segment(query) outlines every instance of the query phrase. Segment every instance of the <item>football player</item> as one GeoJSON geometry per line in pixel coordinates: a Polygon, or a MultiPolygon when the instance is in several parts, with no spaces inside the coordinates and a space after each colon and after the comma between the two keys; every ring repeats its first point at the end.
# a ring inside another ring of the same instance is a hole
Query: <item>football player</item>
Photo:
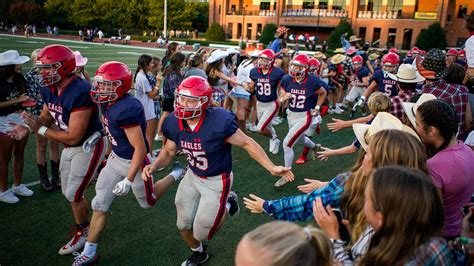
{"type": "Polygon", "coordinates": [[[278,139],[276,132],[272,125],[272,121],[277,113],[279,108],[279,105],[277,100],[278,96],[278,87],[281,80],[285,73],[281,68],[273,66],[275,59],[275,54],[271,49],[267,49],[260,53],[257,63],[257,67],[252,69],[250,72],[250,78],[252,81],[249,86],[255,91],[257,102],[257,112],[258,122],[257,127],[259,133],[269,138],[269,152],[276,154],[278,153],[280,144],[280,139],[278,139]]]}
{"type": "MultiPolygon", "coordinates": [[[[288,115],[288,122],[289,130],[283,142],[285,167],[291,167],[293,162],[294,156],[293,146],[302,138],[304,141],[304,145],[312,149],[316,149],[316,144],[303,134],[310,127],[314,119],[321,123],[320,109],[326,98],[327,92],[325,88],[325,83],[320,79],[313,75],[308,75],[309,65],[309,57],[305,54],[298,54],[290,61],[289,74],[284,76],[280,84],[281,88],[280,98],[279,100],[281,104],[289,100],[288,115]]],[[[275,183],[275,187],[280,187],[284,185],[288,182],[286,179],[282,178],[275,183]]]]}
{"type": "MultiPolygon", "coordinates": [[[[142,208],[149,208],[153,206],[158,198],[173,184],[173,173],[155,184],[157,189],[155,197],[152,176],[145,181],[140,178],[141,169],[150,162],[150,157],[146,134],[147,123],[143,106],[138,99],[128,94],[132,84],[132,72],[126,65],[120,62],[110,61],[99,67],[93,80],[93,87],[91,91],[91,96],[94,102],[99,104],[103,115],[103,121],[105,132],[108,137],[112,147],[112,151],[107,160],[106,166],[102,169],[96,184],[96,195],[93,199],[91,204],[93,211],[88,237],[83,252],[75,260],[73,265],[90,265],[98,262],[99,258],[96,251],[99,240],[106,225],[109,208],[116,197],[127,194],[131,188],[137,200],[142,208]]],[[[92,143],[102,136],[102,132],[97,132],[86,141],[82,148],[87,151],[92,143]]],[[[179,172],[174,178],[182,177],[179,172]]]]}
{"type": "Polygon", "coordinates": [[[358,101],[357,105],[361,107],[365,105],[366,101],[369,97],[376,89],[381,92],[386,94],[387,96],[392,97],[398,95],[397,81],[392,79],[388,76],[388,73],[396,73],[400,60],[398,54],[394,53],[388,53],[382,57],[382,69],[375,71],[374,75],[371,78],[369,84],[370,84],[358,101]]]}
{"type": "Polygon", "coordinates": [[[97,108],[90,96],[91,82],[77,77],[74,73],[76,66],[74,52],[67,47],[62,45],[51,45],[44,48],[39,52],[36,63],[36,67],[42,79],[43,87],[39,90],[45,103],[39,118],[25,112],[22,114],[24,120],[34,132],[47,138],[64,144],[60,160],[60,172],[62,193],[70,203],[76,226],[76,230],[73,237],[68,243],[61,247],[58,253],[62,255],[72,254],[82,248],[85,244],[89,229],[88,210],[88,203],[84,195],[85,190],[93,178],[100,163],[104,158],[108,144],[106,138],[100,138],[91,149],[91,153],[87,153],[82,150],[82,145],[94,132],[102,130],[97,108]],[[58,129],[50,127],[53,122],[58,129]]]}
{"type": "Polygon", "coordinates": [[[233,180],[231,147],[235,145],[245,149],[248,153],[254,159],[273,175],[282,176],[289,181],[293,181],[293,174],[289,167],[276,166],[272,163],[261,147],[251,138],[245,135],[238,127],[235,115],[222,108],[209,107],[212,98],[212,89],[207,81],[201,77],[191,76],[183,81],[175,92],[175,116],[168,116],[163,125],[163,132],[167,140],[156,161],[152,164],[145,167],[142,173],[142,178],[146,180],[151,177],[152,172],[170,163],[178,149],[183,151],[187,156],[189,167],[178,188],[175,201],[177,212],[177,226],[185,242],[192,249],[192,255],[181,265],[199,265],[208,260],[209,256],[201,241],[210,240],[223,224],[225,214],[235,215],[239,210],[235,193],[230,191],[233,180]]]}

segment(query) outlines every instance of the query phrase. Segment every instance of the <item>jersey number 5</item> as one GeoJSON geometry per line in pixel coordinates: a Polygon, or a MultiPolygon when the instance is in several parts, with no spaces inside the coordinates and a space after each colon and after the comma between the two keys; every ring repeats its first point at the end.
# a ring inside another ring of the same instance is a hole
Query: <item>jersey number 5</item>
{"type": "Polygon", "coordinates": [[[208,161],[204,151],[192,151],[184,149],[181,150],[187,155],[187,159],[190,165],[204,171],[207,170],[208,166],[208,161]]]}

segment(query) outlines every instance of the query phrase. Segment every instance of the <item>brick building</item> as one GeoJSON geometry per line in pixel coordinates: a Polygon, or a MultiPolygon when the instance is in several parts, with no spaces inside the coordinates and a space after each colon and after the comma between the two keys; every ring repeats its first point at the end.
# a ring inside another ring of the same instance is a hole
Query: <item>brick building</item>
{"type": "Polygon", "coordinates": [[[355,33],[365,40],[381,47],[387,46],[408,49],[413,46],[419,33],[437,20],[445,28],[448,46],[461,46],[468,35],[464,22],[463,14],[469,14],[474,8],[474,2],[470,0],[209,0],[210,11],[209,24],[216,22],[222,25],[229,39],[236,40],[257,40],[265,24],[272,23],[290,28],[290,33],[297,34],[308,34],[318,36],[320,40],[326,40],[331,32],[337,25],[344,16],[350,22],[355,33]]]}

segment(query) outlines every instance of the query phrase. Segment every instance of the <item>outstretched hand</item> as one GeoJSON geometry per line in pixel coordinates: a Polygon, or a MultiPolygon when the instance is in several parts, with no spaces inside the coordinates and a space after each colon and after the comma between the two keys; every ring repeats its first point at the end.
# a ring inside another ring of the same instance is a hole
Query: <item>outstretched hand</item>
{"type": "Polygon", "coordinates": [[[317,180],[313,179],[309,179],[305,178],[304,181],[307,182],[306,184],[298,186],[297,189],[304,193],[310,193],[315,190],[319,188],[324,186],[327,183],[317,180]]]}
{"type": "Polygon", "coordinates": [[[318,157],[316,157],[322,161],[324,161],[328,160],[329,157],[335,155],[332,153],[335,151],[331,149],[326,147],[322,147],[320,148],[324,151],[317,151],[318,157]]]}
{"type": "Polygon", "coordinates": [[[345,128],[345,121],[340,119],[332,118],[332,122],[333,121],[335,122],[329,123],[327,125],[328,129],[332,131],[332,132],[336,132],[344,128],[345,128]]]}
{"type": "Polygon", "coordinates": [[[245,207],[251,211],[251,213],[263,213],[264,210],[263,207],[265,200],[253,194],[251,194],[250,193],[249,198],[245,197],[243,197],[245,207]]]}
{"type": "Polygon", "coordinates": [[[270,171],[272,175],[276,176],[280,176],[284,178],[286,180],[290,182],[292,182],[294,179],[294,175],[291,170],[291,167],[275,166],[270,171]]]}

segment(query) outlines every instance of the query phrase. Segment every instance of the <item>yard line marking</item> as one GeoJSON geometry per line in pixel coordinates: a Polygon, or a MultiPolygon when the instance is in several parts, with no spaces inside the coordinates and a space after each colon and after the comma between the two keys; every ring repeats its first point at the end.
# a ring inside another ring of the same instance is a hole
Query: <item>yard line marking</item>
{"type": "Polygon", "coordinates": [[[72,48],[81,49],[89,49],[89,47],[83,46],[79,46],[69,45],[68,47],[72,48]]]}
{"type": "Polygon", "coordinates": [[[138,55],[139,56],[143,54],[144,53],[132,52],[120,52],[120,51],[116,53],[120,54],[124,54],[133,55],[138,55]]]}
{"type": "Polygon", "coordinates": [[[16,42],[23,43],[38,44],[43,44],[46,42],[31,41],[18,41],[16,42]]]}
{"type": "Polygon", "coordinates": [[[41,182],[39,181],[36,181],[32,182],[25,184],[25,186],[29,187],[37,185],[41,182]]]}

